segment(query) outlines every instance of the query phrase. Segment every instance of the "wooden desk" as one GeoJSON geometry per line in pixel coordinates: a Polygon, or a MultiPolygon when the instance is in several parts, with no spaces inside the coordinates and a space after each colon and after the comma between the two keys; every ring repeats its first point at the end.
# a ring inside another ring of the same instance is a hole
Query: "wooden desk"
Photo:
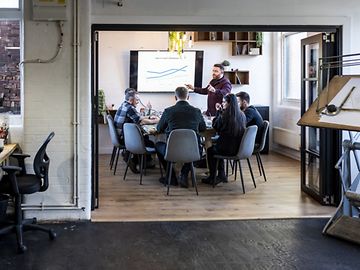
{"type": "Polygon", "coordinates": [[[18,144],[6,144],[5,146],[4,144],[4,148],[3,150],[0,154],[0,163],[2,163],[7,160],[14,151],[18,148],[18,144]]]}

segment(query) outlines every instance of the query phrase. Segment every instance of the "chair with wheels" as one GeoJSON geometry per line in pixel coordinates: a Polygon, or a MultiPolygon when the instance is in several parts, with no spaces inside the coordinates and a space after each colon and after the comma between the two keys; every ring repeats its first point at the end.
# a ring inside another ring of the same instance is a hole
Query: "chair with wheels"
{"type": "MultiPolygon", "coordinates": [[[[247,127],[242,137],[238,152],[235,156],[215,155],[214,156],[217,160],[216,168],[218,168],[219,159],[223,159],[232,160],[234,161],[235,169],[235,176],[236,178],[237,170],[237,163],[239,166],[239,168],[241,180],[242,185],[243,193],[245,193],[245,190],[243,177],[241,165],[240,161],[246,159],[248,164],[252,179],[255,189],[256,185],[251,166],[249,159],[252,155],[255,143],[256,136],[257,130],[258,129],[256,125],[252,126],[247,127]]],[[[216,177],[214,177],[213,182],[213,187],[215,187],[216,177]]]]}
{"type": "Polygon", "coordinates": [[[30,155],[14,154],[12,156],[19,160],[19,166],[2,166],[2,168],[7,174],[3,176],[0,182],[0,193],[4,193],[8,194],[14,199],[14,212],[15,210],[14,223],[0,230],[0,235],[6,234],[15,230],[17,236],[18,252],[21,253],[25,252],[27,249],[23,242],[23,232],[30,230],[39,230],[47,233],[52,240],[56,238],[56,233],[51,229],[36,224],[36,218],[28,219],[23,219],[23,212],[21,208],[22,200],[23,195],[46,191],[49,185],[48,174],[50,160],[46,152],[47,145],[55,135],[54,132],[51,132],[36,154],[33,163],[34,174],[27,174],[24,161],[24,159],[30,155]]]}
{"type": "Polygon", "coordinates": [[[111,115],[108,115],[106,116],[109,129],[109,132],[113,146],[113,149],[110,161],[110,168],[111,170],[114,165],[114,161],[115,163],[115,165],[113,174],[115,175],[116,173],[119,155],[121,150],[125,150],[125,145],[124,145],[120,142],[118,133],[115,127],[115,125],[113,119],[111,115]]]}
{"type": "MultiPolygon", "coordinates": [[[[146,147],[143,135],[138,125],[133,123],[125,123],[123,127],[125,146],[126,150],[130,152],[127,162],[127,164],[124,175],[123,180],[125,180],[129,166],[129,162],[134,155],[136,155],[139,157],[139,161],[140,167],[139,165],[140,175],[140,185],[142,185],[142,177],[144,173],[146,166],[146,154],[155,154],[156,152],[155,148],[151,147],[146,147]]],[[[162,175],[162,168],[159,162],[161,175],[162,175]]]]}
{"type": "Polygon", "coordinates": [[[265,182],[267,181],[266,177],[265,172],[261,158],[260,152],[263,150],[266,143],[266,140],[269,127],[269,121],[265,120],[264,119],[262,130],[261,140],[260,143],[257,143],[255,144],[253,153],[256,157],[257,162],[260,174],[260,176],[263,175],[265,182]]]}
{"type": "Polygon", "coordinates": [[[191,163],[191,171],[192,183],[195,188],[197,196],[198,192],[196,178],[194,170],[193,162],[200,160],[201,156],[200,156],[198,140],[197,136],[194,130],[188,129],[177,129],[170,132],[167,144],[166,150],[164,158],[168,163],[167,170],[167,174],[168,179],[167,183],[167,195],[169,195],[169,191],[171,179],[171,175],[173,163],[179,162],[182,163],[191,163]]]}

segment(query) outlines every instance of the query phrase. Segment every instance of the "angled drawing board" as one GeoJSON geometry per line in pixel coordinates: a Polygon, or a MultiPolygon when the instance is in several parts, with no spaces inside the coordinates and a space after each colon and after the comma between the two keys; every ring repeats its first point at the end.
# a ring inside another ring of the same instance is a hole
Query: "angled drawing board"
{"type": "Polygon", "coordinates": [[[341,76],[335,76],[330,82],[328,86],[324,88],[320,95],[312,104],[300,119],[297,124],[303,126],[308,126],[324,128],[329,128],[341,130],[360,131],[360,111],[351,111],[347,109],[360,109],[360,75],[345,75],[341,76]],[[350,94],[348,100],[342,105],[346,110],[342,110],[336,115],[330,116],[320,113],[324,111],[316,112],[317,108],[322,108],[329,104],[333,104],[339,107],[349,93],[350,94]]]}

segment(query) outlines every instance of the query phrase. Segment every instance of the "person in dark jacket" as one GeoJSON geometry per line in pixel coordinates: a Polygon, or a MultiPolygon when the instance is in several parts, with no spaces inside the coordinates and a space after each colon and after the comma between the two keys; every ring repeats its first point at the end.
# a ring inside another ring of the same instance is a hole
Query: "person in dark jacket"
{"type": "Polygon", "coordinates": [[[222,104],[216,104],[216,108],[217,112],[216,116],[213,120],[213,127],[217,132],[219,136],[214,145],[207,149],[207,157],[210,175],[206,178],[202,179],[203,183],[211,184],[216,174],[217,169],[218,173],[215,181],[215,185],[221,182],[227,182],[227,178],[224,169],[224,160],[219,160],[218,168],[216,168],[216,160],[213,156],[217,154],[226,155],[236,155],[238,151],[246,126],[246,118],[243,112],[239,108],[236,96],[233,94],[229,94],[224,97],[222,104]]]}
{"type": "MultiPolygon", "coordinates": [[[[175,98],[177,102],[174,106],[169,107],[165,109],[157,125],[157,132],[161,133],[166,132],[167,138],[171,131],[177,129],[193,129],[199,136],[199,132],[206,130],[206,125],[202,115],[200,109],[194,107],[189,104],[187,100],[188,98],[188,90],[184,87],[177,87],[175,91],[175,98]]],[[[181,169],[180,180],[180,186],[186,188],[188,187],[188,175],[191,168],[191,163],[185,163],[181,169]]],[[[164,159],[166,148],[166,143],[162,142],[158,142],[155,146],[159,160],[163,165],[165,169],[167,165],[164,159]]],[[[177,185],[177,180],[173,171],[172,176],[171,185],[177,185]]],[[[165,179],[160,179],[160,182],[164,183],[165,179]]]]}
{"type": "Polygon", "coordinates": [[[224,75],[224,66],[221,64],[214,64],[212,71],[212,76],[213,78],[205,88],[194,87],[190,84],[186,84],[187,89],[192,89],[196,93],[208,96],[207,103],[207,111],[204,113],[209,116],[215,116],[216,112],[215,104],[217,103],[221,104],[223,97],[231,92],[232,86],[231,82],[224,75]]]}
{"type": "Polygon", "coordinates": [[[248,93],[246,92],[240,92],[236,94],[240,108],[244,113],[246,117],[247,124],[246,125],[247,127],[253,125],[259,126],[258,127],[258,129],[256,137],[256,143],[260,143],[261,142],[261,138],[263,123],[264,120],[258,111],[254,106],[250,105],[250,97],[248,93]]]}

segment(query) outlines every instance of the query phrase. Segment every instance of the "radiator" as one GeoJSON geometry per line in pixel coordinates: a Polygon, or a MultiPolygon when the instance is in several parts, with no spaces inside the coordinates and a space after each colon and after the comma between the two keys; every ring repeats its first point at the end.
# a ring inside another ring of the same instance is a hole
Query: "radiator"
{"type": "Polygon", "coordinates": [[[292,149],[299,150],[300,148],[300,134],[294,131],[278,127],[273,127],[273,137],[274,143],[276,143],[280,145],[285,146],[292,149]]]}

